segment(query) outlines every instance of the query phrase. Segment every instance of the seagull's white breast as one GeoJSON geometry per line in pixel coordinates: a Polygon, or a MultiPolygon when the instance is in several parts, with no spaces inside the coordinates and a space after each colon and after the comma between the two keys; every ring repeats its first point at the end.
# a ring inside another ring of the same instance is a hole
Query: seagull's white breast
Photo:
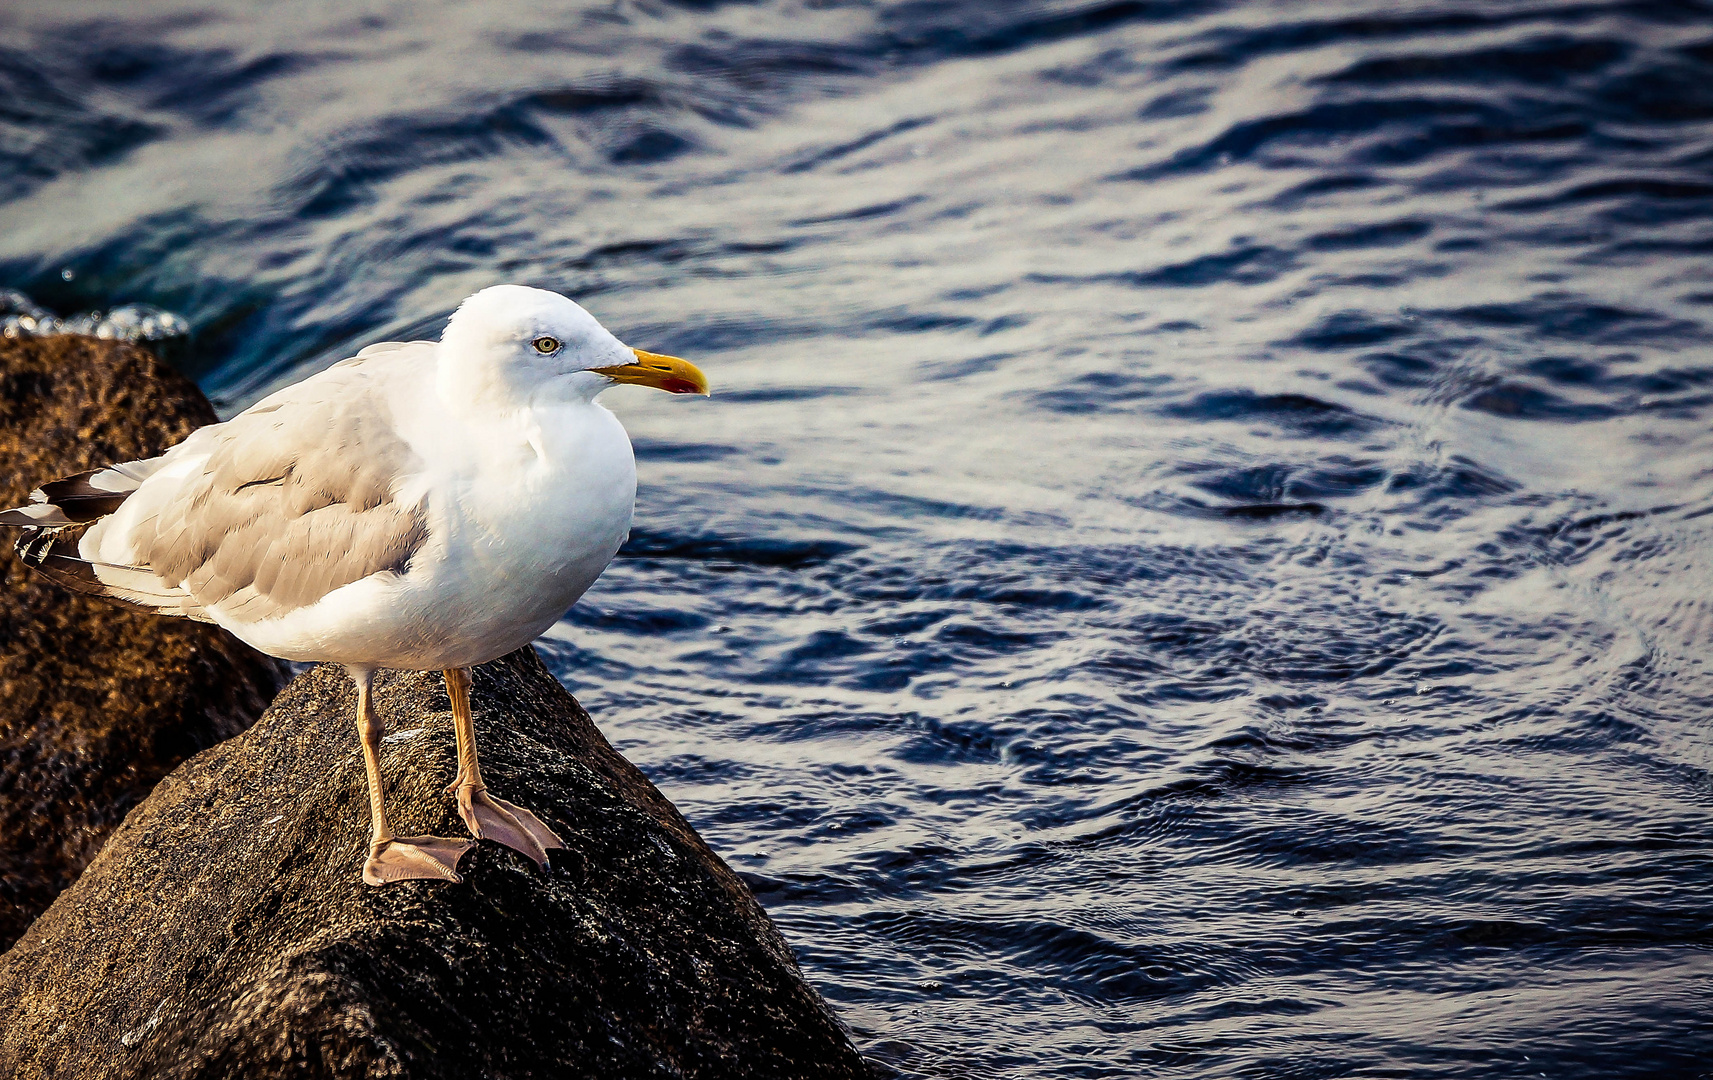
{"type": "Polygon", "coordinates": [[[577,402],[532,411],[492,446],[480,482],[446,483],[430,498],[430,542],[412,563],[403,583],[408,590],[419,581],[432,589],[440,605],[458,604],[455,621],[462,633],[442,632],[444,636],[466,638],[458,647],[485,653],[483,661],[527,644],[554,623],[599,577],[629,533],[637,478],[631,445],[618,419],[597,403],[577,402]],[[446,539],[443,547],[433,543],[437,533],[446,539]]]}

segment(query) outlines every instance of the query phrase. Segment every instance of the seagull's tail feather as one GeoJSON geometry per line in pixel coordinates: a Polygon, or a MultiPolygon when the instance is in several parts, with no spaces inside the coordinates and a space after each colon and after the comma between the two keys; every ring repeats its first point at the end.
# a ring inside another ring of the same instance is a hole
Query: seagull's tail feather
{"type": "Polygon", "coordinates": [[[168,585],[145,568],[84,559],[75,537],[62,534],[63,527],[94,521],[114,512],[161,464],[160,458],[118,464],[88,471],[48,483],[31,492],[31,502],[26,506],[0,511],[0,525],[21,528],[14,547],[22,560],[52,581],[72,591],[106,598],[123,606],[159,614],[210,621],[188,593],[168,585]]]}
{"type": "Polygon", "coordinates": [[[103,597],[122,606],[161,615],[190,618],[199,621],[211,621],[189,594],[168,585],[147,569],[88,560],[78,554],[75,541],[50,528],[26,528],[19,536],[16,547],[22,560],[52,581],[74,592],[103,597]]]}
{"type": "Polygon", "coordinates": [[[0,511],[0,526],[9,526],[22,528],[28,530],[44,528],[57,528],[75,523],[60,507],[45,503],[33,503],[26,506],[0,511]]]}

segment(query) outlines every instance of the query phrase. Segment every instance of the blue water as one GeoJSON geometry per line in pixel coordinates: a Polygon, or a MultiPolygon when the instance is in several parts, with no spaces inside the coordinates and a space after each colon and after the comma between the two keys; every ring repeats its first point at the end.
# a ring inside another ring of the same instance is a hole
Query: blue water
{"type": "Polygon", "coordinates": [[[606,396],[635,436],[642,478],[636,531],[622,558],[541,645],[556,673],[756,891],[867,1055],[898,1078],[1713,1076],[1713,6],[1701,3],[640,2],[581,5],[76,3],[13,2],[0,17],[0,282],[63,314],[136,301],[183,313],[196,335],[179,359],[227,413],[374,340],[433,334],[463,295],[502,280],[573,294],[633,346],[692,357],[717,386],[708,402],[624,389],[606,396]]]}

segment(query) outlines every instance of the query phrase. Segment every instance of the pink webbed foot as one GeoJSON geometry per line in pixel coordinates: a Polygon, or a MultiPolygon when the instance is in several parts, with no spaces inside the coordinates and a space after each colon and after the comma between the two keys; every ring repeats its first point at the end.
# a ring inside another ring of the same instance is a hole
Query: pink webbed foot
{"type": "Polygon", "coordinates": [[[483,786],[461,786],[457,790],[459,812],[474,836],[503,844],[527,856],[545,872],[550,869],[547,851],[551,849],[565,849],[565,843],[532,812],[489,795],[483,786]]]}
{"type": "Polygon", "coordinates": [[[392,837],[373,846],[363,870],[363,880],[367,885],[378,886],[405,880],[437,880],[461,882],[462,878],[456,871],[457,864],[463,855],[475,846],[474,842],[431,836],[392,837]]]}

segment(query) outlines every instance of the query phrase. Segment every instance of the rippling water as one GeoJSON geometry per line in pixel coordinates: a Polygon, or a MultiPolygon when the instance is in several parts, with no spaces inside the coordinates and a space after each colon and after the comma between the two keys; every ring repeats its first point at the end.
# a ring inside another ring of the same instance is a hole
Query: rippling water
{"type": "Polygon", "coordinates": [[[185,363],[226,412],[380,338],[433,334],[463,294],[504,279],[568,291],[635,346],[693,357],[716,381],[711,402],[611,392],[640,452],[641,506],[626,554],[542,646],[610,735],[749,880],[869,1056],[898,1077],[1694,1076],[1713,1058],[1713,672],[1713,8],[1704,3],[692,2],[583,5],[286,5],[13,3],[0,23],[0,281],[63,313],[136,301],[183,312],[197,330],[185,363]]]}

